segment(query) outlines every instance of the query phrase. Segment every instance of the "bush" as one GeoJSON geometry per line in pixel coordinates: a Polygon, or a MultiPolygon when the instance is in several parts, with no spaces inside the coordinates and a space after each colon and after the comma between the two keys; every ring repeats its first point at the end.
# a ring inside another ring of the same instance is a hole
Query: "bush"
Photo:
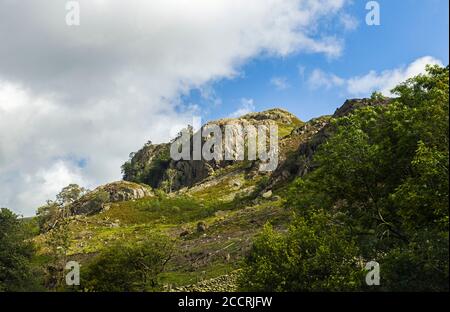
{"type": "MultiPolygon", "coordinates": [[[[261,237],[255,241],[252,252],[246,261],[243,287],[254,290],[338,290],[359,289],[358,268],[353,266],[351,259],[375,260],[380,263],[381,276],[381,290],[411,291],[424,290],[441,291],[449,289],[449,200],[448,196],[449,164],[449,68],[427,67],[427,74],[410,79],[392,90],[399,96],[388,105],[364,107],[333,121],[333,132],[330,138],[318,148],[313,160],[316,169],[293,183],[287,198],[287,207],[295,210],[300,217],[292,226],[287,234],[277,234],[267,229],[261,237]]],[[[380,96],[375,94],[373,100],[380,96]]]]}
{"type": "Polygon", "coordinates": [[[164,236],[154,234],[144,240],[136,245],[132,246],[123,243],[112,246],[103,251],[88,264],[86,268],[81,270],[81,279],[82,287],[87,291],[113,292],[126,291],[151,291],[158,290],[160,286],[158,279],[159,274],[163,272],[166,264],[171,258],[173,246],[173,242],[168,238],[164,236]]]}
{"type": "Polygon", "coordinates": [[[341,228],[328,224],[327,219],[324,215],[318,215],[312,220],[307,221],[301,217],[297,217],[289,229],[287,234],[281,234],[274,231],[271,226],[266,225],[263,232],[256,240],[249,255],[246,260],[240,282],[240,286],[243,290],[260,291],[333,291],[354,290],[361,287],[363,269],[359,265],[356,257],[358,250],[355,244],[341,228]]]}
{"type": "Polygon", "coordinates": [[[32,243],[26,240],[28,233],[26,233],[24,225],[20,219],[16,215],[6,208],[0,208],[0,291],[29,291],[38,289],[38,280],[37,271],[32,264],[32,259],[34,255],[34,249],[32,243]]]}

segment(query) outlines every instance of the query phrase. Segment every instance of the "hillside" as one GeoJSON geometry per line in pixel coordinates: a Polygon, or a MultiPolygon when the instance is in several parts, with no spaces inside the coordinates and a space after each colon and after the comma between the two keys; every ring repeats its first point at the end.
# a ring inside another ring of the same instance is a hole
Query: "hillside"
{"type": "MultiPolygon", "coordinates": [[[[175,160],[168,155],[172,143],[158,144],[147,143],[123,165],[123,180],[109,183],[90,191],[72,183],[37,210],[37,217],[21,220],[8,209],[0,209],[1,232],[0,238],[7,251],[0,255],[5,259],[22,258],[26,284],[10,283],[3,287],[57,291],[390,291],[448,291],[449,253],[448,180],[448,67],[429,66],[427,75],[420,75],[401,84],[392,91],[398,96],[390,99],[376,92],[370,99],[349,99],[331,115],[315,118],[305,122],[286,111],[278,108],[230,119],[213,120],[203,127],[217,123],[213,137],[229,132],[227,125],[252,126],[278,126],[278,167],[272,171],[259,170],[264,160],[175,160]],[[66,265],[72,261],[81,264],[81,285],[67,285],[66,265]],[[366,279],[376,266],[381,267],[383,283],[366,279]]],[[[181,135],[189,143],[194,142],[198,133],[189,128],[181,135]]],[[[238,153],[237,147],[232,144],[224,152],[238,153]]],[[[267,143],[267,136],[258,133],[258,140],[267,143]]],[[[207,139],[199,142],[211,150],[206,132],[207,139]]],[[[250,142],[244,148],[250,155],[250,142]]]]}
{"type": "MultiPolygon", "coordinates": [[[[325,116],[303,122],[290,113],[280,109],[274,109],[258,113],[253,113],[234,119],[225,119],[213,122],[221,126],[232,123],[257,125],[275,123],[279,128],[280,159],[278,169],[273,173],[258,172],[257,161],[220,162],[186,161],[172,161],[168,156],[169,144],[148,144],[132,155],[131,159],[124,166],[124,181],[111,183],[100,187],[68,205],[64,219],[67,224],[64,228],[69,236],[66,255],[67,259],[76,260],[82,264],[87,263],[102,250],[118,242],[136,244],[155,232],[167,235],[175,240],[175,251],[160,277],[160,283],[165,290],[216,290],[231,291],[236,289],[235,277],[243,258],[248,252],[254,238],[268,221],[279,231],[285,230],[291,218],[292,211],[283,205],[286,191],[292,180],[307,173],[310,169],[311,158],[317,148],[327,137],[332,130],[330,119],[350,114],[352,110],[369,105],[388,104],[368,99],[360,100],[348,100],[333,116],[325,116]],[[168,179],[167,172],[170,168],[176,170],[176,176],[172,191],[163,190],[164,181],[168,179]]],[[[62,227],[54,226],[51,230],[35,238],[42,260],[51,252],[47,243],[62,227]]]]}

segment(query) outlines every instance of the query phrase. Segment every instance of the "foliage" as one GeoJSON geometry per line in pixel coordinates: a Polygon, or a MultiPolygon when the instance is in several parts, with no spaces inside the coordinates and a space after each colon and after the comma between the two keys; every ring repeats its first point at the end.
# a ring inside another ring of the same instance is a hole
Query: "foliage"
{"type": "Polygon", "coordinates": [[[48,200],[46,204],[38,208],[36,213],[39,227],[41,233],[44,233],[52,229],[63,216],[61,208],[59,204],[53,201],[48,200]]]}
{"type": "Polygon", "coordinates": [[[68,208],[68,206],[78,200],[89,192],[88,190],[76,184],[70,184],[63,188],[56,196],[56,200],[48,200],[46,204],[38,208],[36,213],[38,221],[39,226],[41,233],[45,233],[55,227],[57,224],[70,215],[70,211],[68,208]]]}
{"type": "MultiPolygon", "coordinates": [[[[314,158],[314,171],[293,183],[287,203],[289,208],[295,208],[300,217],[309,221],[298,232],[311,237],[322,231],[325,236],[331,235],[325,224],[340,224],[350,236],[341,237],[342,249],[353,253],[353,257],[378,261],[381,265],[382,290],[448,290],[448,202],[448,143],[449,126],[448,67],[429,66],[426,75],[418,75],[392,90],[398,96],[390,105],[365,107],[332,122],[333,136],[320,146],[314,158]],[[355,241],[358,248],[352,248],[355,241]],[[316,217],[326,215],[325,219],[316,217]],[[315,222],[309,220],[323,220],[315,222]]],[[[247,283],[253,289],[291,290],[310,274],[320,280],[325,289],[336,289],[333,284],[327,284],[328,277],[310,266],[310,260],[293,254],[287,242],[292,235],[291,231],[275,239],[271,233],[266,231],[260,239],[255,242],[254,250],[247,261],[247,283]],[[261,259],[267,262],[266,267],[272,267],[279,276],[273,276],[273,280],[262,278],[256,271],[262,265],[254,259],[261,259]],[[291,265],[292,259],[300,259],[291,265]],[[266,255],[273,250],[281,251],[266,255]]],[[[316,250],[327,249],[328,243],[319,241],[316,250]]],[[[299,247],[311,238],[304,237],[295,242],[299,247]]],[[[343,280],[353,280],[350,270],[343,280]]],[[[322,259],[324,267],[333,265],[322,259]]],[[[380,98],[380,94],[374,94],[373,99],[380,98]]],[[[315,290],[317,282],[309,285],[315,290]]]]}
{"type": "Polygon", "coordinates": [[[158,279],[159,275],[163,272],[166,264],[172,256],[173,242],[165,236],[154,234],[135,245],[127,245],[126,243],[116,244],[104,250],[88,264],[86,268],[82,269],[81,278],[83,288],[87,291],[151,291],[158,290],[160,286],[158,279]]]}
{"type": "Polygon", "coordinates": [[[49,254],[49,258],[46,264],[46,272],[47,274],[45,284],[49,289],[63,289],[65,286],[65,278],[64,269],[68,260],[67,257],[68,250],[70,246],[70,236],[68,220],[61,220],[57,227],[48,232],[46,243],[50,251],[49,254]]]}
{"type": "Polygon", "coordinates": [[[244,290],[261,291],[334,291],[353,290],[360,287],[362,271],[354,255],[358,253],[356,245],[352,242],[348,242],[348,234],[339,227],[329,223],[324,215],[317,215],[308,221],[301,217],[296,218],[290,227],[287,234],[278,234],[267,224],[262,234],[257,238],[245,263],[243,273],[240,279],[240,285],[244,290]]]}
{"type": "Polygon", "coordinates": [[[449,291],[449,253],[448,249],[449,245],[449,239],[448,232],[436,232],[424,230],[415,234],[407,244],[399,244],[388,252],[382,259],[381,265],[382,289],[392,291],[449,291]]]}
{"type": "Polygon", "coordinates": [[[34,248],[31,242],[25,240],[29,236],[19,217],[6,208],[0,208],[0,291],[25,291],[36,290],[38,283],[38,271],[32,266],[32,259],[34,255],[34,248]]]}
{"type": "Polygon", "coordinates": [[[65,187],[61,190],[59,194],[56,195],[56,201],[60,206],[64,206],[72,203],[79,199],[88,192],[88,190],[76,184],[69,184],[69,185],[65,187]]]}
{"type": "Polygon", "coordinates": [[[130,154],[130,159],[122,165],[123,180],[146,184],[154,188],[158,188],[165,176],[165,174],[171,160],[170,155],[169,145],[154,146],[150,144],[145,146],[135,154],[130,154]],[[149,162],[147,153],[154,154],[149,162]]]}

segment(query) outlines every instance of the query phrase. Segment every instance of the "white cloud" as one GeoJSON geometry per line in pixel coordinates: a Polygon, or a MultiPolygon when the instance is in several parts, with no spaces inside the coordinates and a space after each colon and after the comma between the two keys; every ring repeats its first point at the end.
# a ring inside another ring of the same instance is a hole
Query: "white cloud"
{"type": "Polygon", "coordinates": [[[278,90],[284,90],[288,88],[289,88],[289,84],[287,78],[285,77],[274,77],[270,80],[270,84],[276,88],[278,90]]]}
{"type": "MultiPolygon", "coordinates": [[[[180,108],[180,96],[193,88],[205,89],[203,96],[217,105],[221,101],[206,87],[215,81],[238,76],[242,64],[262,54],[279,57],[298,52],[321,53],[329,57],[336,57],[342,52],[342,40],[321,34],[321,19],[339,15],[346,0],[215,0],[179,0],[125,1],[81,0],[81,26],[69,27],[65,24],[65,3],[51,0],[31,1],[16,1],[0,0],[0,139],[0,206],[6,206],[26,215],[33,214],[37,204],[47,197],[53,197],[62,184],[76,181],[93,186],[120,178],[120,166],[131,152],[136,150],[148,140],[160,142],[168,138],[171,125],[191,122],[192,111],[180,108]]],[[[248,103],[242,110],[252,110],[252,104],[248,103]]]]}
{"type": "Polygon", "coordinates": [[[345,85],[345,80],[333,74],[327,73],[319,69],[314,69],[316,70],[313,70],[308,80],[308,82],[309,86],[313,89],[317,89],[322,88],[329,89],[333,87],[345,85]]]}
{"type": "Polygon", "coordinates": [[[340,21],[343,26],[345,30],[350,31],[356,30],[359,24],[358,20],[353,16],[349,14],[345,13],[344,13],[340,15],[340,21]]]}
{"type": "Polygon", "coordinates": [[[426,56],[415,60],[407,66],[403,66],[393,69],[383,71],[379,73],[373,70],[366,74],[361,76],[357,76],[346,79],[343,78],[331,73],[326,73],[319,69],[315,69],[311,74],[308,80],[309,86],[313,89],[324,88],[329,89],[335,87],[340,87],[345,88],[345,92],[351,96],[369,96],[372,92],[377,91],[387,96],[392,96],[391,90],[400,83],[412,77],[425,73],[425,69],[428,64],[434,65],[435,64],[442,66],[444,65],[441,61],[430,56],[426,56]]]}
{"type": "Polygon", "coordinates": [[[253,99],[243,98],[241,100],[241,105],[236,111],[229,115],[230,118],[236,118],[255,111],[255,106],[254,101],[253,99]]]}
{"type": "Polygon", "coordinates": [[[370,71],[367,75],[350,78],[347,82],[347,90],[349,94],[356,95],[365,95],[370,94],[374,91],[378,91],[387,96],[392,95],[390,91],[398,84],[412,77],[425,72],[425,68],[427,64],[434,64],[443,65],[441,61],[429,56],[425,56],[414,61],[406,67],[401,67],[394,69],[382,71],[380,74],[375,71],[370,71]]]}
{"type": "Polygon", "coordinates": [[[63,161],[59,160],[48,168],[41,168],[33,176],[25,175],[23,178],[22,183],[24,183],[25,188],[17,196],[17,202],[24,206],[38,207],[40,205],[48,199],[52,198],[64,187],[71,183],[75,183],[81,185],[90,186],[90,183],[84,179],[80,172],[80,169],[72,166],[63,161]]]}

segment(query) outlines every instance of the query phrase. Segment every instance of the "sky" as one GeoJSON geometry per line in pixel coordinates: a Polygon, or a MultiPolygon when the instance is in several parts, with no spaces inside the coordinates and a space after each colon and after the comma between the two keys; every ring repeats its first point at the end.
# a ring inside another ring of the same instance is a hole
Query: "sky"
{"type": "Polygon", "coordinates": [[[89,188],[121,179],[120,165],[128,159],[129,153],[138,150],[148,140],[158,143],[166,141],[196,116],[201,117],[203,122],[278,107],[286,109],[305,121],[322,115],[331,114],[349,98],[368,97],[374,90],[389,95],[395,84],[424,71],[426,64],[448,65],[449,44],[448,0],[379,0],[380,25],[367,25],[366,20],[368,0],[155,0],[151,1],[79,0],[79,25],[67,25],[67,15],[73,13],[73,6],[66,8],[66,0],[0,0],[0,206],[9,208],[19,214],[29,216],[48,199],[53,199],[62,187],[74,182],[89,188]]]}

